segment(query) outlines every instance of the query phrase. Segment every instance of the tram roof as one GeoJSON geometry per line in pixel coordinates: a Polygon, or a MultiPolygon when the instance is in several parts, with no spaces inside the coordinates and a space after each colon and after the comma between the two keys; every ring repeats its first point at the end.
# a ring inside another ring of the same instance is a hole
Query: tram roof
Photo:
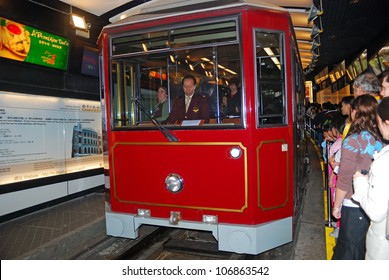
{"type": "Polygon", "coordinates": [[[125,14],[115,16],[109,20],[113,23],[106,26],[102,29],[108,29],[132,23],[137,23],[146,21],[159,19],[174,15],[180,15],[191,14],[201,12],[217,10],[221,8],[230,8],[244,6],[249,6],[285,12],[288,12],[288,10],[270,3],[259,0],[189,0],[185,1],[169,0],[155,0],[153,1],[147,2],[125,12],[125,14]],[[119,19],[121,15],[124,19],[119,19]]]}
{"type": "MultiPolygon", "coordinates": [[[[389,32],[389,18],[387,14],[389,7],[389,1],[377,0],[269,0],[248,1],[232,1],[238,5],[248,5],[254,2],[265,7],[277,9],[286,9],[290,13],[295,32],[303,68],[308,69],[315,60],[316,65],[311,75],[315,75],[324,69],[330,70],[343,61],[349,64],[367,48],[370,58],[387,40],[389,32]],[[316,26],[322,32],[315,38],[319,39],[318,48],[314,49],[312,34],[316,26]],[[315,7],[321,14],[316,20],[306,21],[315,7]],[[315,54],[320,56],[317,61],[315,54]]],[[[146,21],[147,17],[143,8],[168,5],[192,3],[196,0],[81,0],[36,0],[47,5],[58,1],[88,12],[99,17],[105,22],[118,21],[121,16],[130,12],[138,21],[146,21]]],[[[183,9],[182,15],[190,9],[183,9]]],[[[211,5],[216,2],[207,0],[211,5]]],[[[115,26],[124,22],[117,22],[115,26]]],[[[158,16],[162,18],[161,11],[158,16]]],[[[106,25],[107,28],[114,25],[106,25]]],[[[225,0],[226,3],[231,1],[225,0]]]]}

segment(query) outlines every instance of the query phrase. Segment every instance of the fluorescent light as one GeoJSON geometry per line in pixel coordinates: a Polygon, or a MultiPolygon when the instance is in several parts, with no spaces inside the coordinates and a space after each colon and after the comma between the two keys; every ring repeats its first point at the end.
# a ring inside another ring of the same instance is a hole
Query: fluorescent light
{"type": "Polygon", "coordinates": [[[269,55],[271,59],[279,69],[280,71],[281,69],[280,63],[279,60],[275,56],[273,52],[270,48],[267,47],[265,48],[264,49],[267,54],[268,55],[269,55]]]}
{"type": "Polygon", "coordinates": [[[121,14],[123,15],[120,15],[119,19],[122,20],[128,17],[126,14],[121,14]]]}
{"type": "Polygon", "coordinates": [[[234,75],[237,75],[237,73],[227,68],[225,69],[224,70],[234,75]]]}
{"type": "Polygon", "coordinates": [[[268,56],[274,56],[274,54],[272,50],[270,48],[266,47],[264,49],[268,56]]]}

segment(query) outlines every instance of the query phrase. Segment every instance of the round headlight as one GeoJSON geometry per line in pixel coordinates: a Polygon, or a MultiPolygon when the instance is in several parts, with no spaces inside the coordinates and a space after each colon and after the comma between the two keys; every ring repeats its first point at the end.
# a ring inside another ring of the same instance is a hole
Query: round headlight
{"type": "Polygon", "coordinates": [[[182,190],[184,184],[183,179],[180,175],[176,174],[170,174],[166,177],[165,182],[166,187],[170,192],[175,193],[176,193],[182,190]]]}
{"type": "Polygon", "coordinates": [[[230,156],[235,159],[237,159],[241,156],[242,152],[242,150],[238,147],[234,147],[230,149],[230,156]]]}

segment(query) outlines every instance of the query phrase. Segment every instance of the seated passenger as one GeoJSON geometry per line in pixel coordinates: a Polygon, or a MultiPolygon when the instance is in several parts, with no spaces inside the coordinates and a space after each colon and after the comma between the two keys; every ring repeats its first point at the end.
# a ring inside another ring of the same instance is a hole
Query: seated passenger
{"type": "Polygon", "coordinates": [[[153,116],[154,118],[160,122],[162,122],[166,120],[169,114],[169,108],[168,101],[167,96],[168,98],[167,89],[162,85],[161,84],[158,88],[157,94],[158,104],[154,111],[153,116]]]}
{"type": "Polygon", "coordinates": [[[223,94],[220,108],[220,114],[223,116],[227,116],[228,114],[227,108],[228,102],[227,96],[223,94]]]}
{"type": "Polygon", "coordinates": [[[239,90],[239,82],[237,78],[231,78],[229,82],[229,88],[230,90],[227,95],[227,115],[234,116],[240,116],[241,114],[241,93],[239,90]]]}
{"type": "Polygon", "coordinates": [[[206,96],[202,96],[195,93],[196,83],[195,77],[191,75],[188,75],[183,78],[182,83],[184,93],[184,96],[177,97],[174,102],[169,117],[162,124],[172,124],[179,123],[185,120],[204,120],[205,123],[209,123],[210,113],[209,107],[209,103],[206,96]]]}

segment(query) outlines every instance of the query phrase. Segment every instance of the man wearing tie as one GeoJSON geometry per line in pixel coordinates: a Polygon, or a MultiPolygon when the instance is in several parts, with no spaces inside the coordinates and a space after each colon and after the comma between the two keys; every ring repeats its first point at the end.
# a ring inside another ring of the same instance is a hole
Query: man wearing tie
{"type": "Polygon", "coordinates": [[[204,120],[205,123],[208,123],[210,117],[209,104],[206,96],[203,96],[195,93],[196,84],[196,80],[194,76],[190,75],[186,75],[182,81],[184,96],[177,97],[174,102],[172,109],[169,116],[163,124],[171,124],[180,123],[184,120],[204,120]]]}

